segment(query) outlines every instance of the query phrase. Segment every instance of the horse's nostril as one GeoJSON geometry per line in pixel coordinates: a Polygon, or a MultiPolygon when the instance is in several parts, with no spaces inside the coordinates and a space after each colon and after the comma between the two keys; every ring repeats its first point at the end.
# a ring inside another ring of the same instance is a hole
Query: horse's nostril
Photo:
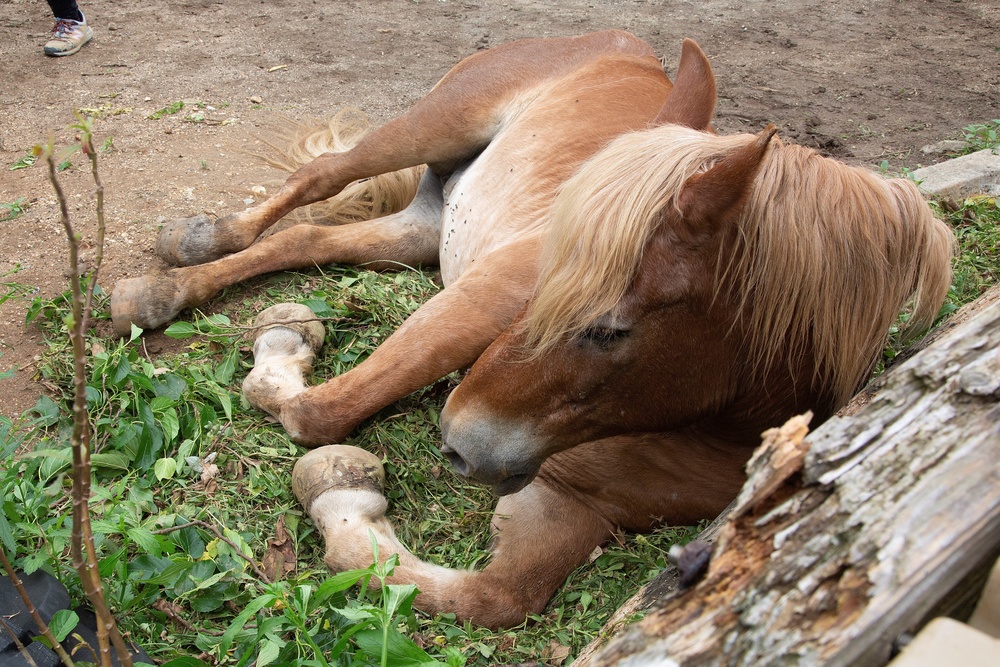
{"type": "Polygon", "coordinates": [[[468,463],[453,449],[447,445],[442,445],[441,450],[457,473],[463,476],[469,476],[472,470],[468,463]]]}

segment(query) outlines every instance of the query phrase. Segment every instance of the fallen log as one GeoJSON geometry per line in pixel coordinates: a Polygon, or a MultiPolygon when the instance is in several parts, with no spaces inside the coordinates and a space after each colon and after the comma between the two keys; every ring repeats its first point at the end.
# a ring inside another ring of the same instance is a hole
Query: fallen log
{"type": "Polygon", "coordinates": [[[747,484],[722,527],[706,576],[688,591],[667,593],[660,606],[589,660],[592,666],[627,664],[726,665],[882,665],[890,658],[896,638],[921,626],[963,582],[975,581],[1000,556],[1000,304],[995,289],[972,317],[962,318],[917,354],[879,378],[878,389],[804,438],[801,420],[773,432],[752,460],[747,484]]]}

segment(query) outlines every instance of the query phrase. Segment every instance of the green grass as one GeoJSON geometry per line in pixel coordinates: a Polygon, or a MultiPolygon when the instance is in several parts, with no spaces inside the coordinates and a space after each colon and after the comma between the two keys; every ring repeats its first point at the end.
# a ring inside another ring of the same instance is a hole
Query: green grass
{"type": "Polygon", "coordinates": [[[30,208],[31,204],[25,197],[20,197],[11,202],[0,202],[0,222],[4,222],[12,220],[18,217],[30,208]]]}

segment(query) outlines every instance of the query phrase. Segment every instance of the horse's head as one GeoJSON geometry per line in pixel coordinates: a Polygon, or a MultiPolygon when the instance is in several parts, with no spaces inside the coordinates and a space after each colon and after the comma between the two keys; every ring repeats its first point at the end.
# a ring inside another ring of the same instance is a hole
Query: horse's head
{"type": "MultiPolygon", "coordinates": [[[[680,427],[730,401],[741,354],[730,331],[734,317],[717,290],[719,249],[734,230],[748,188],[775,132],[772,127],[706,169],[690,174],[657,174],[654,180],[623,178],[612,169],[615,155],[625,164],[633,141],[649,141],[641,136],[622,139],[568,183],[553,211],[553,233],[548,243],[536,296],[514,323],[486,350],[450,398],[441,420],[446,453],[458,472],[495,486],[500,493],[514,492],[530,481],[546,457],[575,445],[623,433],[658,432],[680,427]],[[637,196],[638,206],[630,207],[622,199],[637,196]]],[[[680,144],[697,143],[700,133],[679,127],[675,137],[680,144]]]]}

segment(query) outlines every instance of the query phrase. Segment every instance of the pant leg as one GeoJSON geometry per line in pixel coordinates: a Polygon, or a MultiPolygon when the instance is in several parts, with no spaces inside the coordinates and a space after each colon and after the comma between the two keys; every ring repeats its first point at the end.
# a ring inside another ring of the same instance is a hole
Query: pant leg
{"type": "Polygon", "coordinates": [[[83,21],[84,17],[77,5],[76,0],[47,0],[55,18],[59,18],[70,19],[78,21],[83,21]]]}

